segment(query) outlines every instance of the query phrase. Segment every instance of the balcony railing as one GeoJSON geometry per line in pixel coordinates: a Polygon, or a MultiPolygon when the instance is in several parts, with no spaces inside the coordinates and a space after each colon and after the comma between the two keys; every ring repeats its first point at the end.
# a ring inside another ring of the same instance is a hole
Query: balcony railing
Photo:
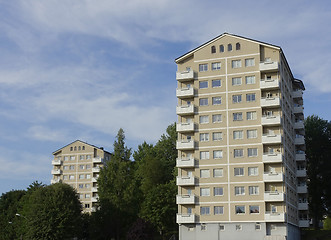
{"type": "Polygon", "coordinates": [[[180,105],[182,106],[177,106],[176,111],[177,115],[187,115],[194,114],[194,105],[180,105]]]}
{"type": "Polygon", "coordinates": [[[263,175],[263,180],[266,182],[282,182],[284,180],[284,176],[283,173],[279,173],[265,172],[263,175]]]}
{"type": "Polygon", "coordinates": [[[262,125],[280,125],[281,123],[281,117],[279,116],[262,116],[262,117],[261,121],[262,125]]]}
{"type": "Polygon", "coordinates": [[[308,228],[310,226],[308,218],[307,220],[305,219],[300,219],[299,222],[299,227],[302,228],[308,228]]]}
{"type": "Polygon", "coordinates": [[[305,161],[306,160],[305,153],[296,153],[295,158],[296,161],[305,161]]]}
{"type": "Polygon", "coordinates": [[[195,165],[195,161],[193,157],[188,158],[182,157],[178,158],[177,158],[176,162],[176,166],[181,168],[190,167],[194,167],[195,165]]]}
{"type": "Polygon", "coordinates": [[[98,197],[93,197],[91,198],[92,202],[98,202],[98,197]]]}
{"type": "Polygon", "coordinates": [[[278,97],[269,97],[267,98],[261,98],[261,107],[271,107],[280,106],[280,98],[278,97]]]}
{"type": "Polygon", "coordinates": [[[92,159],[93,163],[100,163],[104,160],[100,157],[96,157],[92,159]]]}
{"type": "Polygon", "coordinates": [[[194,131],[194,123],[178,123],[177,122],[176,127],[177,132],[189,132],[194,131]]]}
{"type": "Polygon", "coordinates": [[[176,184],[179,186],[194,186],[195,184],[195,177],[185,176],[187,177],[177,177],[177,178],[176,181],[177,179],[176,184]]]}
{"type": "Polygon", "coordinates": [[[293,111],[295,114],[303,114],[304,110],[304,107],[302,106],[294,106],[293,111]]]}
{"type": "Polygon", "coordinates": [[[196,199],[195,195],[177,195],[176,198],[176,204],[195,204],[195,199],[196,199]]]}
{"type": "Polygon", "coordinates": [[[266,89],[279,88],[279,80],[277,79],[261,79],[260,84],[260,88],[262,89],[266,89]]]}
{"type": "Polygon", "coordinates": [[[262,139],[262,143],[265,144],[272,144],[281,143],[282,139],[281,135],[279,134],[273,134],[275,135],[267,134],[263,134],[262,139]]]}
{"type": "Polygon", "coordinates": [[[285,197],[285,194],[281,192],[275,191],[266,191],[264,194],[264,200],[269,202],[284,201],[285,197]]]}
{"type": "Polygon", "coordinates": [[[305,140],[304,137],[305,136],[299,135],[295,137],[295,144],[297,145],[301,145],[305,144],[305,140]]]}
{"type": "Polygon", "coordinates": [[[187,150],[194,149],[195,145],[195,142],[193,140],[187,141],[189,140],[180,140],[182,141],[177,141],[177,145],[176,145],[178,150],[187,150]]]}
{"type": "Polygon", "coordinates": [[[300,185],[298,186],[297,187],[297,193],[303,193],[301,194],[307,193],[307,185],[300,185]]]}
{"type": "Polygon", "coordinates": [[[307,176],[306,169],[298,169],[296,172],[296,176],[299,177],[306,177],[307,176]]]}
{"type": "Polygon", "coordinates": [[[96,187],[92,187],[91,190],[93,192],[98,192],[98,188],[96,187]]]}
{"type": "Polygon", "coordinates": [[[51,182],[51,184],[59,183],[60,181],[60,179],[52,179],[51,182]]]}
{"type": "Polygon", "coordinates": [[[308,210],[308,203],[306,202],[301,202],[303,203],[298,203],[298,210],[303,210],[301,211],[308,210]]]}
{"type": "Polygon", "coordinates": [[[263,156],[263,162],[266,163],[278,163],[282,162],[283,158],[282,154],[278,153],[277,155],[277,153],[273,154],[269,153],[264,153],[263,156]]]}
{"type": "Polygon", "coordinates": [[[92,170],[92,172],[96,173],[100,172],[100,167],[93,167],[92,170]]]}
{"type": "Polygon", "coordinates": [[[61,160],[52,160],[52,165],[61,165],[61,160]]]}
{"type": "Polygon", "coordinates": [[[298,121],[294,123],[294,128],[297,129],[304,129],[304,122],[302,121],[298,121]]]}
{"type": "Polygon", "coordinates": [[[92,182],[97,182],[97,178],[95,177],[93,177],[92,180],[92,182]]]}
{"type": "Polygon", "coordinates": [[[301,90],[297,90],[292,92],[292,97],[295,98],[302,98],[303,96],[303,91],[301,90]]]}
{"type": "Polygon", "coordinates": [[[278,70],[278,62],[274,61],[263,61],[261,62],[260,63],[260,71],[269,71],[278,70]]]}
{"type": "Polygon", "coordinates": [[[286,214],[283,212],[273,212],[267,211],[265,214],[265,221],[268,222],[282,222],[286,221],[286,214]]]}
{"type": "Polygon", "coordinates": [[[54,168],[51,172],[52,175],[58,175],[62,173],[63,172],[59,169],[55,169],[54,171],[54,168]]]}
{"type": "Polygon", "coordinates": [[[194,90],[191,86],[190,88],[178,88],[176,91],[176,95],[178,98],[182,98],[193,97],[194,95],[194,90]]]}
{"type": "Polygon", "coordinates": [[[177,72],[176,73],[176,79],[179,81],[184,81],[193,80],[194,78],[194,71],[192,70],[189,71],[177,72]]]}
{"type": "Polygon", "coordinates": [[[176,221],[179,224],[186,224],[195,223],[195,218],[196,218],[194,214],[177,214],[176,221]]]}

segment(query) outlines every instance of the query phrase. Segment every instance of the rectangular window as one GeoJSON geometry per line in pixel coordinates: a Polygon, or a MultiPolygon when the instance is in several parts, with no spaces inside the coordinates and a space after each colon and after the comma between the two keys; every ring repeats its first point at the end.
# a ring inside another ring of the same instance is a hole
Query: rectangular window
{"type": "Polygon", "coordinates": [[[214,132],[213,135],[213,141],[221,141],[222,139],[222,132],[214,132]]]}
{"type": "Polygon", "coordinates": [[[68,179],[68,175],[64,175],[63,178],[63,180],[67,180],[68,179]]]}
{"type": "Polygon", "coordinates": [[[90,198],[90,194],[85,194],[85,198],[90,198]]]}
{"type": "Polygon", "coordinates": [[[256,94],[254,93],[250,93],[252,94],[246,94],[246,101],[248,102],[252,102],[256,100],[256,94]]]}
{"type": "Polygon", "coordinates": [[[244,186],[239,186],[235,187],[235,195],[245,195],[245,190],[244,186]]]}
{"type": "Polygon", "coordinates": [[[91,167],[92,166],[88,164],[87,166],[86,164],[86,169],[90,169],[91,167]]]}
{"type": "Polygon", "coordinates": [[[79,187],[80,189],[84,187],[84,184],[79,184],[79,187]]]}
{"type": "Polygon", "coordinates": [[[208,169],[201,169],[200,172],[200,177],[203,178],[209,178],[210,176],[210,170],[208,169]]]}
{"type": "Polygon", "coordinates": [[[241,66],[241,60],[232,60],[232,68],[240,68],[241,66]]]}
{"type": "Polygon", "coordinates": [[[249,186],[249,195],[258,195],[259,193],[259,187],[257,186],[249,186]]]}
{"type": "Polygon", "coordinates": [[[225,231],[225,225],[220,225],[220,231],[225,231]]]}
{"type": "Polygon", "coordinates": [[[238,214],[244,214],[245,212],[245,206],[235,206],[235,213],[238,214]]]}
{"type": "Polygon", "coordinates": [[[221,97],[212,97],[212,105],[220,105],[221,103],[221,97]]]}
{"type": "Polygon", "coordinates": [[[90,188],[90,184],[85,184],[85,188],[90,188]]]}
{"type": "Polygon", "coordinates": [[[219,62],[214,62],[216,63],[212,63],[212,70],[220,70],[221,68],[221,63],[219,62]]]}
{"type": "Polygon", "coordinates": [[[249,206],[249,207],[250,214],[256,214],[260,213],[259,208],[259,206],[249,206]]]}
{"type": "Polygon", "coordinates": [[[246,114],[247,120],[256,120],[257,119],[257,115],[256,111],[251,111],[253,112],[247,112],[246,114]]]}
{"type": "Polygon", "coordinates": [[[236,158],[243,157],[243,149],[234,149],[234,157],[236,158]]]}
{"type": "Polygon", "coordinates": [[[68,161],[69,159],[69,157],[68,156],[64,156],[64,161],[68,161]]]}
{"type": "Polygon", "coordinates": [[[252,138],[257,138],[257,130],[247,130],[247,138],[251,139],[252,138]]]}
{"type": "Polygon", "coordinates": [[[244,168],[240,167],[241,168],[234,168],[234,176],[244,176],[244,168]]]}
{"type": "Polygon", "coordinates": [[[75,178],[75,176],[73,175],[69,175],[69,180],[74,180],[75,178]]]}
{"type": "Polygon", "coordinates": [[[223,152],[220,150],[217,150],[213,151],[213,158],[215,159],[219,159],[223,157],[223,152]]]}
{"type": "Polygon", "coordinates": [[[199,72],[209,71],[208,70],[208,64],[199,64],[199,72]]]}
{"type": "Polygon", "coordinates": [[[199,101],[199,105],[202,106],[207,106],[208,104],[208,98],[200,98],[199,101]]]}
{"type": "Polygon", "coordinates": [[[200,214],[203,215],[209,215],[210,213],[210,207],[200,207],[200,214]]]}
{"type": "Polygon", "coordinates": [[[75,168],[75,166],[74,165],[70,165],[70,170],[74,170],[75,168]]]}
{"type": "Polygon", "coordinates": [[[243,139],[243,131],[241,130],[237,131],[233,131],[233,139],[243,139]]]}
{"type": "Polygon", "coordinates": [[[75,160],[75,156],[70,156],[70,160],[75,160]]]}
{"type": "Polygon", "coordinates": [[[85,156],[84,155],[80,155],[80,160],[84,160],[85,158],[85,156]]]}
{"type": "Polygon", "coordinates": [[[242,102],[242,95],[233,95],[232,98],[233,103],[238,103],[242,102]]]}
{"type": "Polygon", "coordinates": [[[217,169],[213,169],[213,177],[223,177],[223,168],[215,168],[217,169]]]}
{"type": "Polygon", "coordinates": [[[240,113],[233,113],[233,121],[242,121],[243,119],[242,112],[238,112],[240,113]]]}
{"type": "Polygon", "coordinates": [[[245,78],[246,84],[255,84],[255,76],[246,76],[245,78]]]}
{"type": "Polygon", "coordinates": [[[255,224],[255,230],[259,231],[260,229],[261,231],[261,224],[257,224],[259,223],[255,224]]]}
{"type": "Polygon", "coordinates": [[[63,170],[68,170],[69,168],[69,166],[68,165],[64,165],[63,168],[63,170]]]}
{"type": "Polygon", "coordinates": [[[208,141],[209,141],[209,133],[200,133],[200,140],[201,142],[208,141]]]}
{"type": "Polygon", "coordinates": [[[210,188],[200,188],[200,196],[210,196],[210,188]]]}
{"type": "Polygon", "coordinates": [[[216,115],[212,115],[212,121],[213,123],[217,123],[222,122],[222,115],[220,114],[214,114],[216,115]]]}
{"type": "Polygon", "coordinates": [[[208,81],[200,81],[199,84],[199,88],[201,89],[208,88],[208,81]]]}
{"type": "Polygon", "coordinates": [[[223,206],[214,206],[214,215],[220,215],[224,213],[224,209],[223,206]]]}
{"type": "Polygon", "coordinates": [[[85,169],[85,165],[79,165],[79,169],[81,169],[81,170],[85,169]]]}
{"type": "Polygon", "coordinates": [[[209,151],[201,151],[200,154],[200,159],[202,160],[209,159],[209,151]]]}
{"type": "Polygon", "coordinates": [[[221,87],[221,80],[212,80],[212,88],[221,87]]]}
{"type": "Polygon", "coordinates": [[[90,174],[86,174],[86,179],[90,179],[91,177],[91,175],[90,174]]]}
{"type": "Polygon", "coordinates": [[[79,179],[84,179],[85,177],[85,175],[84,174],[80,174],[79,177],[79,179]]]}
{"type": "Polygon", "coordinates": [[[256,157],[257,155],[257,148],[249,148],[247,149],[248,153],[248,157],[256,157]]]}
{"type": "Polygon", "coordinates": [[[238,224],[236,226],[236,231],[241,231],[242,229],[242,225],[238,224]]]}
{"type": "Polygon", "coordinates": [[[88,160],[91,159],[91,155],[86,155],[86,159],[88,160]]]}
{"type": "Polygon", "coordinates": [[[236,77],[232,78],[232,85],[234,86],[243,84],[242,83],[242,78],[240,77],[236,77]]]}
{"type": "Polygon", "coordinates": [[[203,115],[199,117],[199,120],[200,124],[205,124],[209,123],[209,116],[207,115],[203,115]]]}
{"type": "Polygon", "coordinates": [[[223,196],[223,187],[214,187],[214,196],[223,196]]]}
{"type": "Polygon", "coordinates": [[[258,174],[258,167],[248,167],[248,175],[251,176],[257,176],[258,174]]]}
{"type": "Polygon", "coordinates": [[[250,59],[245,59],[245,66],[248,67],[255,66],[255,59],[253,58],[248,58],[250,59]]]}

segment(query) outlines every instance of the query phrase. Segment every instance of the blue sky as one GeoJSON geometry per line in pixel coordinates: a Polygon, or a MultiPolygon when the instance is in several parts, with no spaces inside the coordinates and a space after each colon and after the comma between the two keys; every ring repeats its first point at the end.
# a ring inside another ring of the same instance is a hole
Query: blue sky
{"type": "Polygon", "coordinates": [[[176,121],[175,109],[176,103],[175,89],[176,85],[174,59],[225,31],[281,46],[296,77],[303,80],[307,89],[304,95],[306,116],[316,114],[325,119],[331,120],[331,81],[329,72],[331,65],[331,7],[329,1],[283,0],[276,1],[254,0],[250,1],[146,0],[119,1],[115,0],[21,0],[0,0],[0,193],[16,189],[24,189],[35,180],[50,184],[52,152],[77,139],[111,150],[115,135],[121,126],[125,131],[127,144],[134,149],[145,140],[150,143],[155,143],[168,125],[176,121]]]}

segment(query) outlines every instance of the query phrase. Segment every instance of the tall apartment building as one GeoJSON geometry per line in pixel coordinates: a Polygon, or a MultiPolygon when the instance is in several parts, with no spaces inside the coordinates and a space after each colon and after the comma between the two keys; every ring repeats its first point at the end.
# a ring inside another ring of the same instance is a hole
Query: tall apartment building
{"type": "Polygon", "coordinates": [[[53,152],[54,158],[52,162],[53,170],[51,171],[52,177],[51,183],[64,182],[76,189],[83,207],[83,212],[90,212],[95,210],[95,204],[98,200],[98,195],[97,180],[99,176],[100,169],[103,165],[105,161],[110,160],[111,154],[103,149],[78,140],[77,140],[53,152]]]}
{"type": "Polygon", "coordinates": [[[294,78],[281,47],[231,34],[225,33],[175,59],[178,70],[176,76],[178,86],[176,94],[178,101],[177,111],[178,119],[177,129],[178,135],[178,157],[177,161],[178,173],[177,181],[178,189],[177,201],[178,207],[177,221],[181,240],[208,239],[255,239],[275,240],[286,239],[300,239],[300,227],[309,227],[307,196],[305,148],[304,134],[303,95],[304,86],[302,81],[294,78]]]}

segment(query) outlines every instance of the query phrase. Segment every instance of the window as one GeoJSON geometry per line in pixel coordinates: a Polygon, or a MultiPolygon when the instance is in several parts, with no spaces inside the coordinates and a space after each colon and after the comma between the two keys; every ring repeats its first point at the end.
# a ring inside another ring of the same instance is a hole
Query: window
{"type": "Polygon", "coordinates": [[[69,175],[69,180],[74,180],[75,178],[75,176],[73,175],[69,175]]]}
{"type": "Polygon", "coordinates": [[[237,43],[236,44],[236,50],[240,50],[241,48],[241,46],[239,42],[237,43]]]}
{"type": "Polygon", "coordinates": [[[64,161],[68,161],[69,157],[68,156],[64,156],[64,161]]]}
{"type": "Polygon", "coordinates": [[[68,175],[64,175],[63,178],[63,180],[67,180],[68,179],[68,175]]]}
{"type": "Polygon", "coordinates": [[[217,169],[213,169],[213,177],[223,177],[223,168],[215,168],[217,169]]]}
{"type": "Polygon", "coordinates": [[[214,187],[214,196],[223,196],[223,187],[214,187]]]}
{"type": "Polygon", "coordinates": [[[82,146],[82,150],[85,150],[85,146],[82,146]]]}
{"type": "Polygon", "coordinates": [[[200,172],[200,177],[203,178],[209,178],[210,176],[210,170],[208,169],[201,169],[200,172]]]}
{"type": "Polygon", "coordinates": [[[238,168],[234,168],[234,176],[244,176],[244,168],[242,167],[238,168]]]}
{"type": "Polygon", "coordinates": [[[240,68],[241,66],[241,60],[232,60],[232,68],[240,68]]]}
{"type": "Polygon", "coordinates": [[[220,70],[221,68],[221,63],[219,62],[214,62],[216,63],[212,63],[212,70],[220,70]]]}
{"type": "Polygon", "coordinates": [[[242,100],[242,95],[233,95],[232,97],[233,103],[240,103],[242,100]]]}
{"type": "Polygon", "coordinates": [[[249,195],[258,195],[259,193],[259,187],[257,186],[249,186],[249,195]]]}
{"type": "Polygon", "coordinates": [[[219,87],[221,87],[221,80],[212,80],[212,88],[219,87]]]}
{"type": "Polygon", "coordinates": [[[79,199],[83,199],[84,195],[83,194],[79,194],[79,199]]]}
{"type": "Polygon", "coordinates": [[[240,77],[236,77],[232,78],[232,85],[235,86],[243,84],[242,83],[242,78],[240,77]]]}
{"type": "Polygon", "coordinates": [[[245,206],[235,206],[235,210],[236,214],[244,214],[245,212],[245,206]]]}
{"type": "Polygon", "coordinates": [[[70,156],[70,160],[75,160],[75,156],[70,156]]]}
{"type": "Polygon", "coordinates": [[[91,155],[86,155],[86,159],[88,160],[91,159],[91,155]]]}
{"type": "Polygon", "coordinates": [[[248,67],[255,66],[255,59],[253,58],[248,58],[250,59],[245,59],[245,66],[248,67]]]}
{"type": "Polygon", "coordinates": [[[249,206],[249,212],[252,214],[257,213],[258,215],[259,211],[259,206],[249,206]]]}
{"type": "Polygon", "coordinates": [[[208,81],[200,81],[199,84],[199,88],[201,89],[208,88],[208,81]]]}
{"type": "Polygon", "coordinates": [[[209,151],[201,151],[200,154],[200,158],[201,160],[208,159],[209,159],[209,151]]]}
{"type": "Polygon", "coordinates": [[[90,198],[90,194],[85,194],[85,198],[90,198]]]}
{"type": "Polygon", "coordinates": [[[213,123],[217,123],[222,122],[222,115],[220,114],[214,114],[216,115],[212,115],[212,121],[213,123]]]}
{"type": "Polygon", "coordinates": [[[63,170],[68,170],[69,168],[69,166],[68,165],[64,165],[63,168],[63,170]]]}
{"type": "Polygon", "coordinates": [[[199,101],[199,105],[202,106],[207,106],[208,104],[208,98],[200,98],[199,101]]]}
{"type": "Polygon", "coordinates": [[[199,64],[199,72],[203,72],[208,70],[208,64],[199,64]]]}
{"type": "Polygon", "coordinates": [[[84,184],[79,184],[79,187],[80,189],[84,187],[84,184]]]}
{"type": "Polygon", "coordinates": [[[207,225],[205,224],[201,224],[201,231],[206,231],[207,229],[207,225]]]}
{"type": "Polygon", "coordinates": [[[222,132],[215,132],[211,135],[213,135],[213,141],[221,141],[222,139],[222,132]]]}
{"type": "Polygon", "coordinates": [[[220,231],[225,231],[225,225],[220,225],[220,231]]]}
{"type": "Polygon", "coordinates": [[[228,51],[232,51],[232,44],[228,44],[228,45],[227,48],[228,46],[228,51]]]}
{"type": "Polygon", "coordinates": [[[236,231],[241,231],[242,229],[242,225],[238,224],[236,226],[236,231]]]}
{"type": "Polygon", "coordinates": [[[259,231],[260,229],[261,231],[261,224],[257,223],[255,225],[255,230],[259,231]]]}
{"type": "MultiPolygon", "coordinates": [[[[214,215],[219,215],[224,213],[224,209],[223,206],[214,206],[214,215]]],[[[224,228],[224,225],[223,226],[224,228]]]]}
{"type": "Polygon", "coordinates": [[[243,149],[234,149],[234,156],[235,158],[242,157],[243,157],[243,149]]]}
{"type": "Polygon", "coordinates": [[[73,147],[70,147],[70,151],[73,151],[73,147]]]}
{"type": "Polygon", "coordinates": [[[85,159],[85,156],[84,155],[80,155],[80,158],[78,159],[83,160],[85,159]]]}
{"type": "Polygon", "coordinates": [[[200,124],[205,124],[209,123],[209,116],[207,115],[201,115],[203,116],[199,116],[199,120],[200,124]]]}
{"type": "Polygon", "coordinates": [[[216,48],[217,47],[213,46],[211,48],[211,53],[216,53],[216,48]]]}
{"type": "Polygon", "coordinates": [[[90,174],[86,174],[86,179],[90,179],[91,177],[91,175],[90,174]]]}
{"type": "Polygon", "coordinates": [[[240,131],[233,131],[233,139],[243,139],[243,131],[239,130],[240,131]]]}
{"type": "Polygon", "coordinates": [[[221,97],[212,97],[212,105],[220,105],[221,103],[221,97]]]}
{"type": "Polygon", "coordinates": [[[257,148],[249,148],[247,149],[248,153],[248,157],[256,157],[257,155],[257,148]]]}
{"type": "Polygon", "coordinates": [[[200,214],[203,215],[209,215],[210,213],[210,207],[200,207],[200,214]]]}
{"type": "Polygon", "coordinates": [[[250,93],[252,94],[246,94],[246,100],[247,102],[251,102],[256,100],[256,94],[254,93],[250,93]]]}
{"type": "Polygon", "coordinates": [[[247,84],[255,84],[255,76],[247,76],[245,77],[246,83],[247,84]]]}
{"type": "Polygon", "coordinates": [[[86,167],[86,169],[90,169],[91,167],[91,165],[87,164],[86,167]]]}
{"type": "Polygon", "coordinates": [[[256,129],[254,130],[247,130],[247,138],[251,139],[252,138],[257,138],[257,130],[256,129]]]}
{"type": "Polygon", "coordinates": [[[220,150],[217,150],[213,151],[213,158],[215,159],[219,159],[223,157],[223,152],[220,150]]]}
{"type": "Polygon", "coordinates": [[[235,195],[245,195],[245,190],[244,186],[239,186],[235,187],[235,195]]]}
{"type": "Polygon", "coordinates": [[[85,206],[84,204],[85,208],[90,208],[90,204],[85,204],[85,206]]]}
{"type": "Polygon", "coordinates": [[[251,176],[257,176],[258,174],[258,167],[248,167],[248,175],[251,176]]]}
{"type": "Polygon", "coordinates": [[[233,121],[239,121],[243,120],[242,113],[240,112],[238,113],[233,113],[233,121]]]}
{"type": "Polygon", "coordinates": [[[219,50],[220,52],[224,52],[224,45],[220,45],[219,48],[219,50]]]}
{"type": "Polygon", "coordinates": [[[200,188],[200,196],[210,196],[210,188],[200,188]]]}
{"type": "Polygon", "coordinates": [[[85,165],[79,165],[79,169],[81,169],[81,170],[85,169],[85,165]]]}
{"type": "Polygon", "coordinates": [[[200,136],[200,140],[201,142],[205,141],[209,141],[209,133],[201,133],[200,136]]]}
{"type": "Polygon", "coordinates": [[[247,120],[256,120],[257,119],[257,115],[256,111],[251,111],[253,112],[247,112],[246,115],[247,120]]]}
{"type": "Polygon", "coordinates": [[[85,188],[90,188],[90,184],[85,184],[85,188]]]}
{"type": "Polygon", "coordinates": [[[84,174],[80,174],[79,177],[79,179],[84,179],[85,177],[85,175],[84,174]]]}
{"type": "Polygon", "coordinates": [[[74,165],[70,165],[70,170],[74,170],[75,168],[75,166],[74,165]]]}
{"type": "Polygon", "coordinates": [[[79,152],[81,150],[81,146],[79,146],[78,148],[79,152]]]}

